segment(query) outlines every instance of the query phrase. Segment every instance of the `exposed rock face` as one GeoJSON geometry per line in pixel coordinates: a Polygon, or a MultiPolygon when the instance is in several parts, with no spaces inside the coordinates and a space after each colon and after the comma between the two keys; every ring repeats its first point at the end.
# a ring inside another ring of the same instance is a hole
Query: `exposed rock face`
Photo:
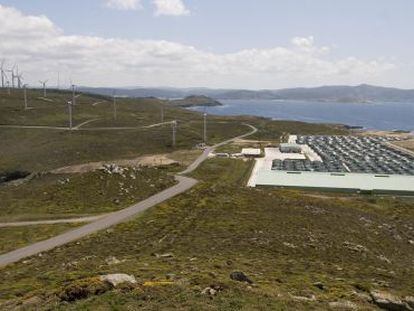
{"type": "Polygon", "coordinates": [[[137,282],[134,276],[125,274],[107,274],[109,275],[104,275],[100,276],[100,280],[103,281],[107,282],[113,286],[116,287],[121,284],[124,283],[129,283],[133,284],[137,283],[137,282]]]}
{"type": "Polygon", "coordinates": [[[396,296],[387,292],[379,291],[371,291],[370,294],[372,298],[374,303],[381,308],[386,310],[395,311],[410,311],[414,310],[407,302],[396,296]]]}
{"type": "Polygon", "coordinates": [[[349,301],[339,301],[335,302],[331,302],[329,303],[329,307],[333,309],[344,310],[358,310],[358,306],[354,303],[349,301]]]}
{"type": "Polygon", "coordinates": [[[233,272],[230,274],[230,278],[233,280],[241,282],[245,282],[251,284],[253,284],[253,281],[249,278],[242,272],[233,272]]]}

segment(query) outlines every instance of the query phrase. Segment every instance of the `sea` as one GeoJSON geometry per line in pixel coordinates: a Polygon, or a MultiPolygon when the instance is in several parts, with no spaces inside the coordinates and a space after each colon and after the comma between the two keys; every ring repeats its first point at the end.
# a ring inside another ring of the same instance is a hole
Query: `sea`
{"type": "Polygon", "coordinates": [[[360,127],[367,130],[386,130],[388,131],[397,130],[414,132],[414,102],[408,103],[383,102],[369,103],[349,103],[327,102],[303,101],[265,100],[219,100],[224,106],[206,107],[193,107],[192,110],[218,115],[251,115],[271,118],[275,120],[288,120],[301,121],[315,123],[327,123],[342,124],[350,126],[360,127]]]}

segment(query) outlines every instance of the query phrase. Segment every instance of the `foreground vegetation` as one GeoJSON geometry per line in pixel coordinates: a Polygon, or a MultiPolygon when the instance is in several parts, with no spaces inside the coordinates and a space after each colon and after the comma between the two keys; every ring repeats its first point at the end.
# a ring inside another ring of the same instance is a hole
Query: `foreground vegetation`
{"type": "Polygon", "coordinates": [[[80,225],[81,224],[56,224],[52,225],[41,225],[21,227],[8,227],[0,228],[0,254],[5,253],[12,250],[23,247],[42,240],[50,238],[66,231],[80,225]]]}
{"type": "Polygon", "coordinates": [[[167,188],[175,183],[173,176],[168,175],[164,169],[152,168],[126,168],[119,173],[111,173],[103,170],[82,174],[71,174],[61,175],[49,174],[37,176],[30,181],[17,186],[12,185],[0,187],[0,221],[14,221],[78,217],[103,214],[127,207],[167,188]]]}
{"type": "Polygon", "coordinates": [[[149,211],[130,222],[44,254],[41,258],[35,257],[24,263],[19,263],[2,269],[3,278],[0,284],[0,299],[8,302],[3,308],[13,308],[24,302],[40,309],[109,309],[113,307],[124,309],[214,309],[218,310],[253,309],[327,309],[332,302],[345,301],[364,308],[374,308],[368,294],[371,289],[384,289],[400,295],[410,295],[414,289],[412,281],[414,277],[413,262],[414,218],[413,201],[409,199],[330,195],[270,189],[249,189],[242,186],[251,167],[251,163],[239,160],[215,159],[205,163],[194,175],[203,181],[196,188],[149,211]],[[93,282],[95,276],[109,273],[127,273],[135,276],[139,283],[119,289],[110,289],[67,303],[62,298],[68,287],[93,282]],[[252,285],[231,280],[229,274],[235,271],[242,271],[253,281],[252,285]],[[219,289],[215,295],[201,294],[209,286],[219,289]],[[147,286],[145,282],[172,281],[166,285],[147,286]],[[116,257],[117,263],[113,263],[112,257],[116,257]]]}

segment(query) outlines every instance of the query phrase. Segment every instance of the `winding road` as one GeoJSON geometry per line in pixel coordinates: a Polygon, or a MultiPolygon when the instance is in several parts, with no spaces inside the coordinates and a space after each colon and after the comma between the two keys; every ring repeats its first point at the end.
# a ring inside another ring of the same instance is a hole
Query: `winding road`
{"type": "Polygon", "coordinates": [[[38,254],[66,244],[80,239],[91,234],[99,231],[127,221],[142,212],[148,209],[180,194],[185,192],[195,186],[199,181],[182,175],[191,173],[203,162],[207,159],[209,154],[216,148],[229,143],[235,140],[247,137],[257,132],[257,128],[248,124],[244,124],[251,128],[251,131],[245,134],[225,141],[205,149],[203,153],[184,171],[176,175],[177,184],[150,197],[132,206],[122,210],[108,214],[86,225],[69,231],[49,239],[39,242],[30,245],[2,255],[0,255],[0,267],[17,262],[24,258],[38,254]]]}

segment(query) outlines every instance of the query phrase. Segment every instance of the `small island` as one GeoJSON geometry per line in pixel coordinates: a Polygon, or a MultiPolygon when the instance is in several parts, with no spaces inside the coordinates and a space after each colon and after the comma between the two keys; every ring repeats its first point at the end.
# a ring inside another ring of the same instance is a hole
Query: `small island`
{"type": "Polygon", "coordinates": [[[184,98],[185,99],[171,100],[169,103],[172,105],[179,107],[184,107],[188,108],[189,107],[204,106],[208,107],[217,106],[222,106],[222,103],[209,97],[201,95],[202,96],[196,96],[192,95],[184,98]]]}

